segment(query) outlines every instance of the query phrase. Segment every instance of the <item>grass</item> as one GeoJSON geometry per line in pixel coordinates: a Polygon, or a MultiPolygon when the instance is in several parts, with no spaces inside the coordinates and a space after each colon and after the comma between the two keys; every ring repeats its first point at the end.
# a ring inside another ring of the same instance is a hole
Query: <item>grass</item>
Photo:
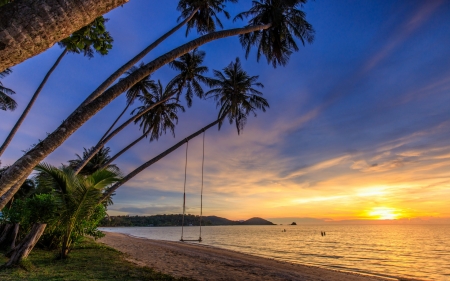
{"type": "MultiPolygon", "coordinates": [[[[96,243],[92,239],[87,239],[70,253],[70,257],[65,260],[55,260],[56,252],[47,251],[39,249],[34,249],[26,260],[22,262],[21,266],[10,269],[0,269],[0,280],[5,281],[19,280],[48,281],[65,280],[63,281],[120,280],[192,280],[186,278],[178,279],[162,273],[157,272],[150,268],[138,266],[125,260],[124,255],[116,250],[106,246],[96,243]]],[[[3,264],[8,260],[0,253],[0,264],[3,264]]]]}

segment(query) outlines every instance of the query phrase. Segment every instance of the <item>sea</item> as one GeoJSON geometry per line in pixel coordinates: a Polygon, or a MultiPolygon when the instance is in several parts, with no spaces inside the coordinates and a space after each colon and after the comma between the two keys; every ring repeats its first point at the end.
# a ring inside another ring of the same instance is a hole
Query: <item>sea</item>
{"type": "MultiPolygon", "coordinates": [[[[362,273],[386,277],[399,277],[414,278],[424,280],[450,280],[450,225],[301,225],[241,226],[205,226],[201,228],[202,244],[273,259],[295,263],[317,266],[336,270],[362,273]]],[[[122,233],[137,237],[161,240],[179,241],[181,237],[181,227],[105,227],[100,229],[104,231],[122,233]]],[[[183,229],[183,239],[198,239],[200,232],[199,226],[190,226],[183,229]]]]}

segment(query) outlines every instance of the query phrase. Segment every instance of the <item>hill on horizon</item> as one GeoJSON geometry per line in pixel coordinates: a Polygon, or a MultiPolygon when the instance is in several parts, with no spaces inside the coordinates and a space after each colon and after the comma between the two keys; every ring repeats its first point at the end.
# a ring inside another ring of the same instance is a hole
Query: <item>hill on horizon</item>
{"type": "MultiPolygon", "coordinates": [[[[105,218],[100,222],[100,226],[106,227],[125,226],[182,226],[182,214],[170,215],[163,214],[165,215],[141,216],[112,216],[105,218]]],[[[258,217],[254,217],[244,221],[235,221],[216,216],[204,216],[202,219],[202,225],[210,226],[229,225],[277,225],[269,221],[258,217]]],[[[184,218],[184,225],[200,226],[200,216],[187,214],[184,218]]]]}

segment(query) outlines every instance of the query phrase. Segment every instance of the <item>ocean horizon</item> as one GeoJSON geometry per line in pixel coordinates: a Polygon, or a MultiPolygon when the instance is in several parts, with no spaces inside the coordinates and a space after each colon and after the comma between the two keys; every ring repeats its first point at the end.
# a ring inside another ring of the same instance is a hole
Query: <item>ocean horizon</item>
{"type": "MultiPolygon", "coordinates": [[[[396,277],[417,278],[427,280],[450,280],[450,241],[448,237],[450,230],[450,225],[295,225],[275,225],[271,226],[202,226],[202,244],[236,251],[253,255],[289,262],[309,265],[344,271],[388,277],[396,277]]],[[[101,231],[124,233],[132,236],[159,240],[174,241],[179,241],[181,237],[181,227],[101,227],[101,231]]],[[[184,227],[184,239],[199,239],[199,226],[184,227]]]]}

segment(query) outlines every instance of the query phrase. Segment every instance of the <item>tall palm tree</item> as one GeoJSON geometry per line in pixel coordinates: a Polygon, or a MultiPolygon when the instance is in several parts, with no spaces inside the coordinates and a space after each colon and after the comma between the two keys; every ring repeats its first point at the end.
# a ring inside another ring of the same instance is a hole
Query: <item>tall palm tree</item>
{"type": "Polygon", "coordinates": [[[76,31],[87,25],[96,18],[121,5],[125,4],[129,0],[65,0],[64,2],[49,0],[33,1],[35,0],[19,0],[0,7],[0,19],[9,19],[0,22],[0,30],[5,31],[0,34],[1,49],[0,56],[0,71],[13,66],[44,51],[76,31]],[[87,6],[89,9],[87,13],[87,6]]]}
{"type": "Polygon", "coordinates": [[[60,169],[44,163],[42,163],[36,166],[36,171],[45,175],[41,179],[40,184],[50,186],[57,192],[53,193],[57,196],[59,204],[59,222],[63,229],[63,233],[60,258],[66,258],[73,244],[73,237],[72,233],[76,228],[83,227],[82,222],[89,219],[94,213],[105,188],[121,179],[116,171],[107,169],[99,170],[88,176],[75,175],[72,168],[64,167],[60,169]]]}
{"type": "MultiPolygon", "coordinates": [[[[9,110],[12,111],[16,109],[17,105],[16,101],[12,98],[10,96],[16,93],[12,90],[3,86],[3,85],[0,81],[0,110],[4,110],[5,111],[9,110]]],[[[13,71],[10,69],[5,69],[4,71],[0,72],[0,78],[3,78],[11,73],[13,71]]]]}
{"type": "MultiPolygon", "coordinates": [[[[48,155],[63,143],[69,136],[79,128],[88,120],[122,93],[128,89],[134,84],[147,75],[151,74],[158,69],[185,54],[209,42],[229,37],[266,30],[272,28],[272,22],[259,25],[248,25],[244,27],[218,31],[209,33],[173,49],[160,56],[142,67],[131,75],[120,81],[106,90],[95,91],[87,98],[86,102],[79,106],[57,129],[15,162],[0,180],[0,207],[3,200],[7,200],[9,195],[4,198],[2,196],[14,188],[17,182],[29,175],[34,167],[48,155]]],[[[298,24],[305,24],[308,22],[304,21],[298,24]]],[[[301,25],[295,28],[301,30],[301,25]]],[[[105,80],[104,84],[110,85],[105,80]]],[[[293,8],[297,9],[298,5],[293,8]]]]}
{"type": "Polygon", "coordinates": [[[106,21],[102,16],[97,18],[87,26],[73,33],[72,35],[58,43],[64,49],[53,65],[47,73],[39,86],[33,95],[30,101],[0,148],[0,157],[4,152],[28,114],[50,76],[59,64],[62,59],[68,52],[77,54],[82,53],[87,57],[92,58],[95,52],[96,52],[102,55],[106,55],[112,47],[113,38],[109,34],[104,25],[106,21]]]}
{"type": "Polygon", "coordinates": [[[169,130],[175,138],[175,126],[178,122],[178,118],[177,114],[180,109],[183,113],[185,111],[184,107],[179,104],[175,98],[167,99],[167,96],[171,96],[172,90],[168,87],[164,88],[159,80],[151,94],[146,93],[139,95],[139,100],[144,104],[132,111],[136,113],[146,112],[139,118],[135,120],[135,124],[139,123],[140,129],[142,129],[143,134],[138,138],[116,154],[108,161],[105,164],[102,168],[110,164],[125,152],[146,137],[150,136],[150,142],[158,139],[161,135],[169,130]],[[149,106],[156,103],[160,103],[158,105],[147,112],[149,106]],[[162,100],[166,100],[161,103],[158,102],[162,100]]]}
{"type": "Polygon", "coordinates": [[[181,11],[181,15],[178,20],[186,18],[191,15],[192,12],[197,11],[193,17],[191,21],[189,21],[187,25],[186,36],[187,36],[192,28],[196,29],[199,34],[204,34],[216,31],[216,23],[220,28],[224,28],[220,20],[217,15],[219,13],[223,13],[228,20],[230,17],[229,13],[225,9],[225,2],[237,3],[239,0],[180,0],[177,9],[181,11]]]}
{"type": "Polygon", "coordinates": [[[256,25],[272,24],[271,28],[257,31],[240,35],[240,41],[246,51],[246,58],[247,58],[253,45],[257,47],[257,60],[259,60],[262,54],[266,57],[267,61],[275,67],[278,65],[286,65],[292,52],[299,50],[295,37],[301,41],[304,46],[305,42],[312,43],[314,39],[314,30],[311,24],[306,21],[304,12],[297,9],[307,2],[307,0],[260,0],[258,1],[253,1],[252,7],[249,11],[238,14],[234,20],[250,17],[249,24],[253,26],[256,25]]]}
{"type": "Polygon", "coordinates": [[[185,97],[187,102],[188,108],[192,106],[193,95],[195,94],[197,97],[202,98],[204,93],[203,89],[200,84],[201,83],[208,85],[208,78],[202,75],[208,72],[208,67],[202,65],[206,54],[204,51],[199,51],[198,49],[194,49],[194,50],[182,56],[177,60],[175,60],[168,65],[175,70],[181,72],[169,82],[168,88],[176,88],[178,92],[177,95],[177,101],[181,93],[184,88],[186,89],[186,93],[185,97]]]}
{"type": "MultiPolygon", "coordinates": [[[[128,109],[130,105],[132,105],[139,95],[144,94],[148,95],[156,86],[154,80],[150,79],[150,75],[148,75],[134,85],[127,91],[126,96],[127,103],[124,109],[116,119],[100,140],[100,141],[104,139],[109,133],[113,128],[118,121],[128,109]]],[[[138,70],[140,68],[134,66],[125,72],[127,76],[138,70]]],[[[145,64],[142,61],[139,67],[141,67],[145,64]]]]}
{"type": "Polygon", "coordinates": [[[263,84],[257,82],[259,76],[250,76],[243,70],[238,57],[235,61],[225,68],[223,73],[215,70],[213,75],[217,78],[212,80],[212,89],[204,95],[214,97],[216,104],[220,109],[217,120],[202,128],[176,144],[167,150],[138,167],[122,179],[109,188],[107,190],[102,198],[103,201],[122,185],[145,169],[152,165],[169,154],[174,151],[185,143],[199,135],[215,125],[219,124],[219,129],[224,119],[228,118],[231,123],[235,123],[238,133],[244,128],[249,114],[256,116],[256,110],[266,111],[269,106],[267,100],[262,97],[262,93],[253,87],[263,87],[263,84]]]}

